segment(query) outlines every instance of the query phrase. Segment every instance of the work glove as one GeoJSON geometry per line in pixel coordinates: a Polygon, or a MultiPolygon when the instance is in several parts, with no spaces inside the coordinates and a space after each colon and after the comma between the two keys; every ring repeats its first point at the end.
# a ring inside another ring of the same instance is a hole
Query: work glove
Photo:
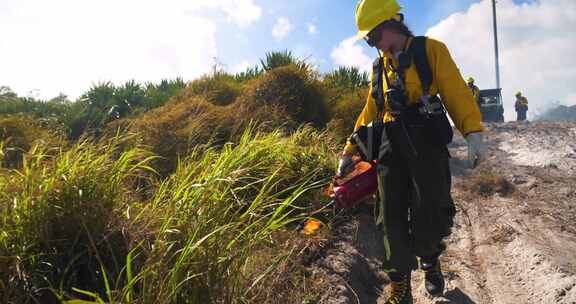
{"type": "Polygon", "coordinates": [[[486,153],[486,147],[483,141],[482,133],[478,132],[474,132],[476,133],[471,133],[466,136],[466,140],[468,144],[468,160],[470,168],[474,168],[485,159],[486,153]]]}
{"type": "Polygon", "coordinates": [[[339,161],[338,166],[337,172],[337,177],[341,177],[346,175],[353,167],[354,162],[351,154],[345,153],[343,153],[339,161]]]}

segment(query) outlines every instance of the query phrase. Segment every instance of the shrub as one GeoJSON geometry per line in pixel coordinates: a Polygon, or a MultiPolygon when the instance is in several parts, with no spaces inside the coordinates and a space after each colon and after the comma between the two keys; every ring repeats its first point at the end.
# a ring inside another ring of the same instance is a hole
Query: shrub
{"type": "Polygon", "coordinates": [[[340,67],[324,75],[323,79],[323,83],[328,87],[343,90],[348,90],[367,89],[370,81],[369,76],[367,72],[362,72],[356,67],[340,67]]]}
{"type": "Polygon", "coordinates": [[[31,148],[37,144],[42,144],[50,149],[51,154],[64,143],[64,133],[58,123],[50,119],[35,119],[29,116],[19,115],[5,115],[0,117],[0,141],[4,142],[3,147],[3,152],[4,156],[0,166],[11,168],[16,168],[22,165],[23,155],[28,152],[31,148]]]}
{"type": "Polygon", "coordinates": [[[279,111],[285,111],[291,119],[298,123],[311,123],[317,127],[324,127],[328,119],[328,113],[326,107],[326,99],[324,90],[319,82],[304,71],[293,66],[285,66],[268,71],[259,78],[247,85],[240,100],[244,105],[250,109],[254,110],[260,107],[267,107],[274,108],[279,111]]]}
{"type": "Polygon", "coordinates": [[[58,117],[68,129],[68,134],[71,139],[78,139],[84,134],[99,136],[106,124],[119,119],[143,113],[166,103],[172,96],[176,96],[185,85],[182,79],[178,78],[174,80],[168,80],[164,79],[157,85],[152,83],[148,83],[144,86],[133,80],[127,81],[124,85],[116,86],[110,82],[102,82],[92,86],[79,100],[69,105],[58,117]]]}
{"type": "MultiPolygon", "coordinates": [[[[148,146],[164,159],[156,161],[160,172],[164,175],[175,169],[178,158],[186,154],[197,145],[210,146],[220,146],[230,141],[237,141],[244,129],[251,125],[261,131],[271,131],[280,127],[294,132],[302,122],[308,122],[318,126],[325,124],[327,117],[322,88],[318,81],[306,77],[305,73],[293,67],[283,67],[268,72],[246,84],[243,94],[237,102],[227,105],[215,105],[204,98],[194,93],[197,83],[193,83],[171,102],[136,118],[116,122],[110,125],[108,133],[114,135],[117,128],[127,128],[132,132],[140,134],[144,144],[148,146]]],[[[215,80],[207,79],[201,80],[210,83],[215,80]]]]}
{"type": "Polygon", "coordinates": [[[243,83],[256,78],[262,75],[263,71],[264,70],[257,66],[253,66],[255,67],[250,67],[246,69],[247,70],[235,74],[234,77],[235,81],[239,83],[243,83]]]}
{"type": "Polygon", "coordinates": [[[175,170],[179,158],[184,156],[196,146],[222,145],[233,138],[241,128],[235,117],[235,110],[229,106],[217,106],[199,97],[192,97],[178,102],[172,102],[132,119],[120,120],[108,126],[106,133],[113,136],[117,130],[128,130],[132,133],[136,133],[143,144],[163,158],[155,160],[155,165],[163,176],[175,170]]]}
{"type": "Polygon", "coordinates": [[[357,119],[365,105],[368,92],[368,89],[359,89],[340,95],[334,96],[334,100],[330,104],[330,114],[331,120],[328,124],[327,129],[330,135],[342,142],[352,134],[357,119]]]}
{"type": "Polygon", "coordinates": [[[309,73],[313,71],[313,67],[304,60],[299,59],[294,56],[291,51],[285,50],[283,51],[269,52],[265,54],[265,58],[260,60],[262,67],[266,71],[270,71],[282,67],[293,66],[306,73],[309,73]]]}
{"type": "Polygon", "coordinates": [[[185,91],[184,94],[190,97],[195,96],[203,97],[207,101],[213,104],[222,106],[230,104],[234,102],[240,93],[240,85],[233,76],[227,74],[222,72],[217,72],[211,75],[205,75],[198,79],[191,82],[189,86],[185,91]]]}
{"type": "Polygon", "coordinates": [[[187,85],[182,78],[178,78],[171,80],[163,79],[157,84],[149,82],[145,84],[145,97],[144,102],[142,108],[135,110],[134,114],[140,114],[163,105],[172,97],[178,95],[187,85]]]}

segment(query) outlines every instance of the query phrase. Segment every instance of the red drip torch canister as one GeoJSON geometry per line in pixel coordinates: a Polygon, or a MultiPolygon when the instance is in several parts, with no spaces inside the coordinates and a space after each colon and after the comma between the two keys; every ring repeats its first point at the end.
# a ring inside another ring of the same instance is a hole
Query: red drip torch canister
{"type": "Polygon", "coordinates": [[[335,178],[333,182],[332,197],[335,201],[338,208],[352,208],[373,195],[377,192],[377,174],[375,164],[369,162],[359,161],[354,166],[353,170],[344,177],[335,178]]]}

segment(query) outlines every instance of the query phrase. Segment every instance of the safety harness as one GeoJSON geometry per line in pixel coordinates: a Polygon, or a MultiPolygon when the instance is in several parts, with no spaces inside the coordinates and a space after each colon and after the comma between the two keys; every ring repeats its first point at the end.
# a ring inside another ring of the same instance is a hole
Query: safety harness
{"type": "Polygon", "coordinates": [[[443,104],[437,95],[430,96],[430,90],[433,80],[433,76],[426,50],[427,37],[423,36],[418,36],[413,38],[411,43],[407,50],[399,55],[398,60],[398,67],[394,68],[390,61],[389,66],[398,74],[397,83],[392,84],[388,78],[387,70],[385,72],[384,58],[380,57],[376,59],[373,65],[373,72],[376,78],[372,85],[372,96],[375,100],[378,112],[378,120],[381,120],[384,114],[384,95],[387,95],[392,114],[396,118],[402,120],[404,124],[416,123],[425,125],[428,138],[440,146],[449,144],[452,140],[453,136],[453,131],[448,119],[446,111],[443,104]],[[413,62],[422,86],[422,94],[418,102],[413,105],[408,105],[408,97],[406,96],[405,73],[413,62]],[[388,89],[384,94],[383,88],[383,81],[386,81],[388,89]]]}
{"type": "MultiPolygon", "coordinates": [[[[399,76],[399,84],[402,90],[405,90],[405,72],[410,66],[414,62],[423,90],[423,97],[429,96],[429,93],[433,78],[426,51],[426,42],[427,38],[424,36],[418,36],[413,38],[409,48],[405,52],[401,53],[398,59],[399,65],[395,71],[399,76]]],[[[384,70],[384,57],[378,57],[373,64],[373,73],[376,79],[372,83],[372,96],[375,100],[378,111],[379,118],[383,117],[384,109],[384,99],[383,82],[385,77],[388,89],[393,87],[384,70]]],[[[443,110],[442,104],[433,105],[421,98],[423,108],[420,110],[420,114],[431,115],[436,115],[443,110]]]]}

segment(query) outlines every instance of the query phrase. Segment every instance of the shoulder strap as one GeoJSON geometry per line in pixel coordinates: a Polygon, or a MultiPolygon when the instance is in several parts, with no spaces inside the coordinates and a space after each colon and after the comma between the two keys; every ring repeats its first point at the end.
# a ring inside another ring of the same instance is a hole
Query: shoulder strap
{"type": "Polygon", "coordinates": [[[423,91],[424,94],[428,94],[433,79],[432,74],[427,55],[426,48],[426,42],[427,38],[424,36],[418,36],[414,37],[408,51],[411,55],[414,61],[417,71],[419,77],[422,84],[423,91]]]}
{"type": "Polygon", "coordinates": [[[375,78],[372,83],[372,96],[375,100],[378,112],[379,117],[383,115],[384,111],[384,106],[383,83],[383,78],[384,62],[383,58],[379,56],[373,63],[373,74],[375,78]]]}

